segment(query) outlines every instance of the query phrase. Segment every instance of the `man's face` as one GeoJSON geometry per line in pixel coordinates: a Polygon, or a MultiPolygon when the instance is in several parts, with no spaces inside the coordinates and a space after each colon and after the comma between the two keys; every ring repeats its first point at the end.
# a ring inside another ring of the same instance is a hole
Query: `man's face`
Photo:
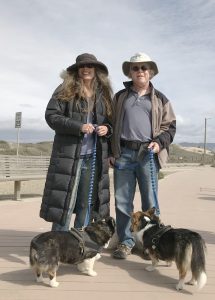
{"type": "Polygon", "coordinates": [[[130,66],[130,74],[131,78],[134,83],[135,84],[143,86],[148,85],[150,78],[150,74],[149,70],[148,70],[146,65],[143,64],[145,63],[132,63],[130,66]]]}

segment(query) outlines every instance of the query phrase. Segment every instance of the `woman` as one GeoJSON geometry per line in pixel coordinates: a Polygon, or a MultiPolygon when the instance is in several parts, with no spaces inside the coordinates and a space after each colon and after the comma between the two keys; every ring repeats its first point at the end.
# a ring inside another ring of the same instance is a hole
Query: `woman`
{"type": "Polygon", "coordinates": [[[64,81],[55,91],[47,107],[45,117],[48,124],[55,131],[55,135],[51,157],[40,212],[40,217],[44,218],[46,221],[53,222],[52,230],[69,230],[72,213],[76,213],[74,227],[79,228],[85,226],[93,219],[103,218],[109,215],[109,203],[110,199],[108,167],[109,139],[112,133],[111,121],[112,117],[112,91],[108,77],[108,68],[92,54],[85,53],[80,55],[76,59],[76,63],[67,68],[67,70],[62,73],[64,81]],[[89,199],[92,193],[92,200],[89,199]]]}

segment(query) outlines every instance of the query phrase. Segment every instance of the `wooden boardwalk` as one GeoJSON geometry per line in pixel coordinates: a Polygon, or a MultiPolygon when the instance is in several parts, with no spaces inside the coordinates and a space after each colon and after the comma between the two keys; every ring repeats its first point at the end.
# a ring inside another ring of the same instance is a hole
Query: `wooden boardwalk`
{"type": "MultiPolygon", "coordinates": [[[[135,255],[131,255],[127,260],[116,260],[111,257],[111,251],[107,250],[99,261],[95,263],[95,269],[98,273],[98,277],[91,277],[78,273],[75,266],[61,265],[58,271],[58,280],[61,285],[57,288],[51,288],[44,284],[38,284],[34,281],[34,277],[28,262],[29,244],[32,237],[39,233],[50,229],[50,224],[38,217],[41,198],[28,198],[22,201],[2,200],[0,206],[1,215],[0,220],[0,300],[26,300],[81,299],[103,299],[148,299],[152,300],[185,299],[206,300],[215,298],[215,219],[214,215],[215,209],[215,168],[205,167],[196,167],[171,174],[159,182],[159,198],[161,209],[161,217],[164,223],[177,227],[184,227],[198,231],[205,239],[208,251],[207,258],[207,269],[208,281],[206,286],[201,291],[197,291],[195,287],[186,286],[184,291],[178,293],[175,289],[178,275],[175,265],[167,268],[162,261],[156,272],[149,273],[143,269],[149,262],[135,255]]],[[[135,210],[139,209],[139,194],[137,190],[135,201],[135,210]]],[[[112,196],[112,215],[114,215],[114,201],[112,196]]]]}

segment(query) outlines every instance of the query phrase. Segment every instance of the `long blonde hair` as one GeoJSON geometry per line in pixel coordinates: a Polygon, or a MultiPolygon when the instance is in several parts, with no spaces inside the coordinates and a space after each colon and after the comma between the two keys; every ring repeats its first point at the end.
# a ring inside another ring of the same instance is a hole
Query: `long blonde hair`
{"type": "MultiPolygon", "coordinates": [[[[60,100],[65,101],[70,101],[71,99],[80,100],[86,99],[84,91],[84,86],[83,82],[79,77],[77,71],[71,72],[64,71],[61,73],[61,77],[64,80],[61,86],[57,95],[60,100]]],[[[108,117],[111,117],[113,112],[112,109],[112,97],[113,93],[111,85],[108,76],[103,72],[98,69],[95,69],[95,76],[92,82],[93,95],[92,97],[93,101],[96,101],[96,97],[97,91],[101,91],[102,93],[102,97],[103,97],[106,109],[106,113],[108,117]]]]}

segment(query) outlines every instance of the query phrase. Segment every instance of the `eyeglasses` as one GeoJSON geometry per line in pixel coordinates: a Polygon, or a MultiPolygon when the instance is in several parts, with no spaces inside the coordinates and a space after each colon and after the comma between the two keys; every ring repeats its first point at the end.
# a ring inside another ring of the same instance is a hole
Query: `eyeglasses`
{"type": "Polygon", "coordinates": [[[85,64],[83,65],[82,65],[78,68],[92,68],[96,67],[92,64],[85,64]]]}
{"type": "Polygon", "coordinates": [[[141,70],[144,72],[144,71],[148,70],[146,66],[142,65],[143,66],[135,66],[131,67],[131,70],[135,72],[137,72],[141,70]]]}

